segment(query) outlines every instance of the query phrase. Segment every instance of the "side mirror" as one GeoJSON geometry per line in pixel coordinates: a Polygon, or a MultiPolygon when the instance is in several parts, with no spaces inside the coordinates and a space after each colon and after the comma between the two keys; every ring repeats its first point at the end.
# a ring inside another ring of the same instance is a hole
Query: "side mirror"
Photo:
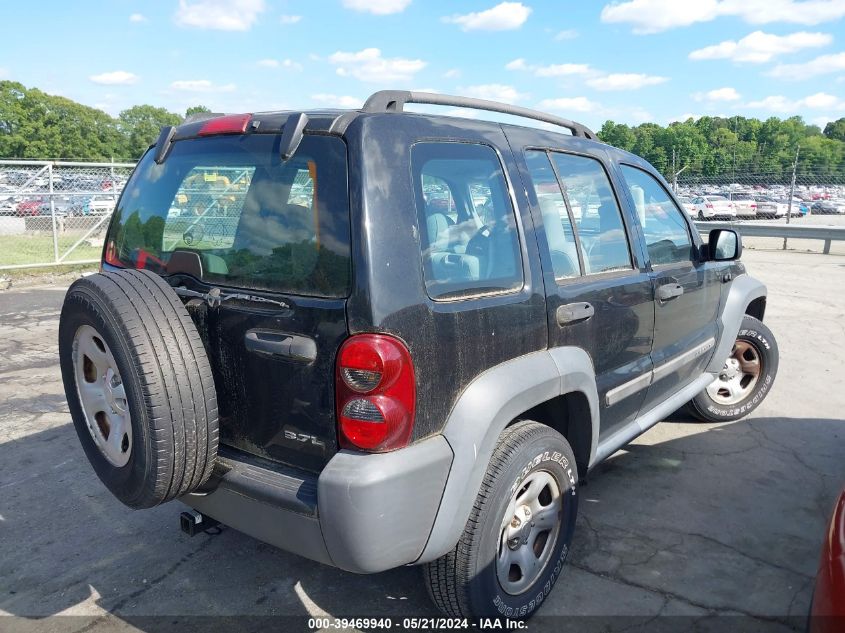
{"type": "Polygon", "coordinates": [[[710,231],[708,243],[708,256],[711,261],[732,261],[740,258],[742,251],[742,244],[741,237],[736,231],[729,229],[715,229],[710,231]]]}

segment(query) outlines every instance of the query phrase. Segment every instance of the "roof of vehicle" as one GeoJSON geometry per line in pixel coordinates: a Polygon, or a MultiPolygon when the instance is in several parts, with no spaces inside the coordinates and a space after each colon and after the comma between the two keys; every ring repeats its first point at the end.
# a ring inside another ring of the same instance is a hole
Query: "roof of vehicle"
{"type": "MultiPolygon", "coordinates": [[[[403,114],[434,119],[444,119],[467,122],[466,118],[435,114],[422,114],[404,111],[405,104],[423,104],[448,106],[501,113],[550,124],[568,130],[569,134],[560,134],[565,137],[571,136],[590,141],[598,141],[597,135],[583,124],[547,113],[493,101],[458,96],[408,91],[384,90],[372,94],[359,110],[326,109],[258,112],[247,115],[227,115],[220,113],[199,113],[189,116],[178,126],[165,128],[155,145],[168,144],[173,141],[207,134],[206,129],[212,125],[217,126],[217,133],[243,133],[248,129],[254,133],[277,133],[286,128],[297,127],[293,135],[309,132],[343,134],[353,120],[361,116],[384,114],[403,114]]],[[[473,124],[500,126],[498,122],[472,119],[473,124]]]]}

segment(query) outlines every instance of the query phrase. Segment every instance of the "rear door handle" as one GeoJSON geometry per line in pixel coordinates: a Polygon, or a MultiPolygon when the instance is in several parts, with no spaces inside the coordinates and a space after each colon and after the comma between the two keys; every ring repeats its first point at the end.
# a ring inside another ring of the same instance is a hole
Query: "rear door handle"
{"type": "Polygon", "coordinates": [[[595,312],[594,308],[590,303],[582,302],[578,302],[559,306],[556,311],[556,318],[559,325],[562,326],[587,320],[593,316],[595,312]]]}
{"type": "Polygon", "coordinates": [[[667,284],[658,287],[657,294],[657,298],[662,301],[667,301],[680,296],[684,293],[684,289],[682,285],[677,283],[673,283],[667,284]]]}
{"type": "Polygon", "coordinates": [[[312,338],[271,330],[264,330],[254,329],[247,332],[245,336],[245,346],[248,351],[264,355],[271,356],[308,363],[316,360],[317,354],[316,342],[312,338]]]}

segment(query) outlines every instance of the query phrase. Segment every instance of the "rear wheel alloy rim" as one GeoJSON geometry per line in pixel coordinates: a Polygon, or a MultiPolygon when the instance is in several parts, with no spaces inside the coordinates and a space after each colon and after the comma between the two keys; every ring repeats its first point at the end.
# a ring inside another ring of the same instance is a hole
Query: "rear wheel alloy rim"
{"type": "Polygon", "coordinates": [[[72,355],[76,387],[88,430],[96,446],[107,460],[116,467],[125,466],[130,459],[132,444],[132,429],[125,388],[112,353],[102,336],[92,326],[84,325],[77,330],[73,340],[72,355]]]}
{"type": "Polygon", "coordinates": [[[560,533],[562,505],[562,494],[556,479],[547,471],[540,470],[530,473],[511,498],[501,524],[496,564],[498,581],[503,590],[512,595],[518,595],[528,590],[542,573],[552,556],[560,533]]]}
{"type": "Polygon", "coordinates": [[[707,387],[707,392],[711,399],[722,405],[733,405],[739,403],[751,394],[758,383],[762,370],[762,362],[759,352],[755,346],[749,342],[737,339],[731,353],[718,377],[707,387]]]}

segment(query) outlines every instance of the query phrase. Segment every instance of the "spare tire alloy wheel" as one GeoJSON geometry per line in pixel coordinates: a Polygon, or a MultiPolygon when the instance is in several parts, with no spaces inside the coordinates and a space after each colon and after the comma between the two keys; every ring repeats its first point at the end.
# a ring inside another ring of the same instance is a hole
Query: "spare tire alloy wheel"
{"type": "Polygon", "coordinates": [[[112,352],[99,333],[91,325],[81,325],[73,338],[73,364],[75,369],[76,387],[87,427],[96,446],[112,465],[123,468],[130,459],[132,445],[132,428],[125,388],[112,352]]]}
{"type": "Polygon", "coordinates": [[[218,410],[212,371],[200,334],[178,295],[162,277],[146,270],[121,270],[95,274],[76,281],[69,289],[62,308],[59,327],[59,357],[66,398],[75,429],[87,457],[100,480],[118,500],[135,509],[148,508],[196,491],[209,479],[216,461],[219,436],[218,410]]]}

